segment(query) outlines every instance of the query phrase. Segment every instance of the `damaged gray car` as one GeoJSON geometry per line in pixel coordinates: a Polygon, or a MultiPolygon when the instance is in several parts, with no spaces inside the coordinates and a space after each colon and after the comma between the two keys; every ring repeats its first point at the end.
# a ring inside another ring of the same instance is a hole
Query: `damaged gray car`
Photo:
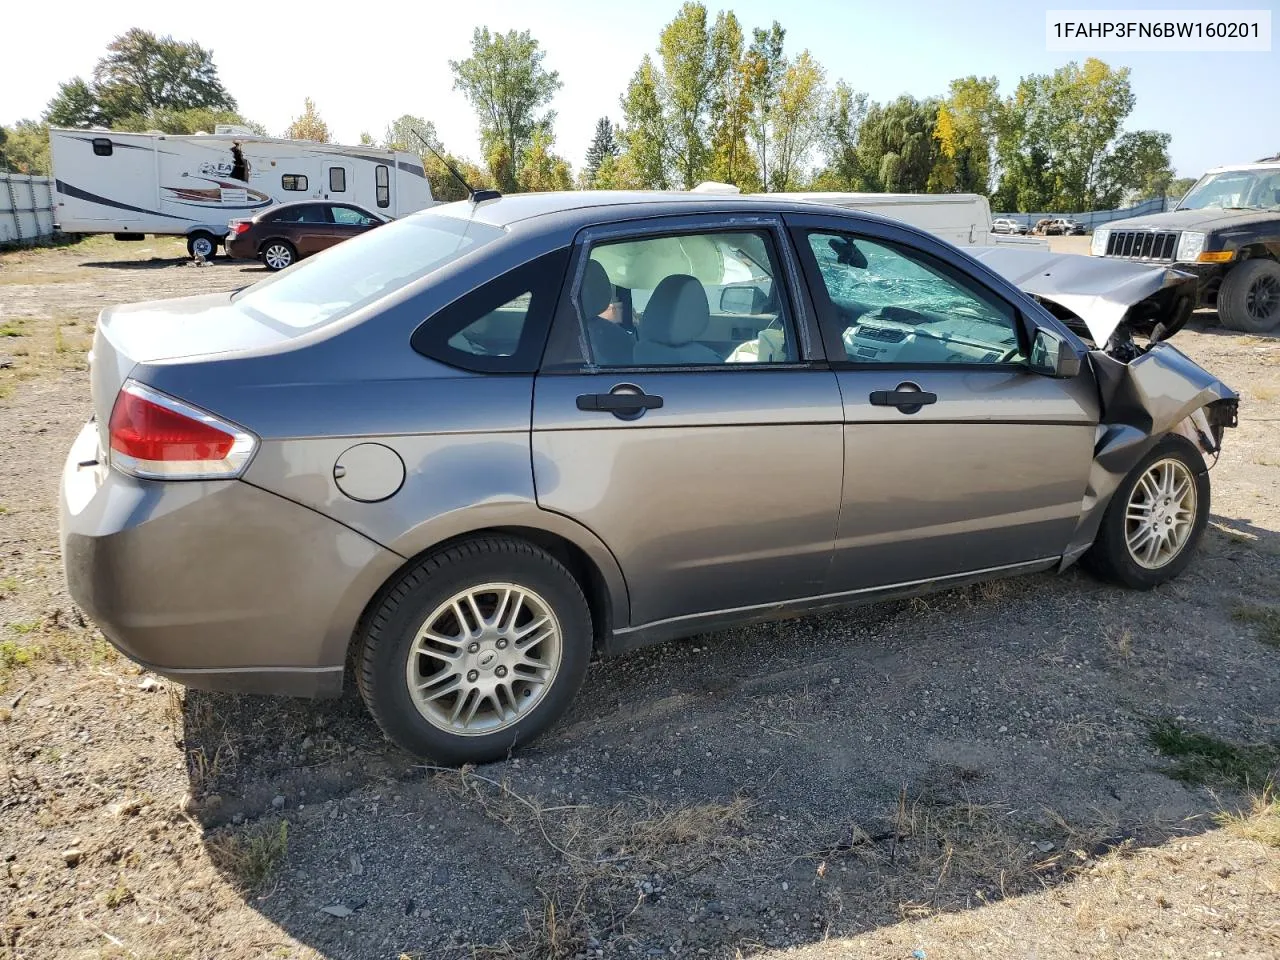
{"type": "Polygon", "coordinates": [[[1178,276],[1127,263],[1105,277],[1038,251],[984,251],[985,262],[902,223],[803,201],[658,193],[591,192],[488,198],[435,207],[368,233],[237,292],[110,308],[98,320],[90,367],[94,416],[73,444],[62,478],[61,539],[71,594],[120,650],[154,671],[194,687],[336,696],[348,670],[384,733],[412,753],[454,763],[497,759],[553,725],[580,688],[589,660],[673,637],[1085,562],[1102,576],[1140,590],[1165,582],[1190,563],[1209,516],[1209,467],[1236,415],[1237,395],[1166,342],[1189,312],[1178,276]]]}

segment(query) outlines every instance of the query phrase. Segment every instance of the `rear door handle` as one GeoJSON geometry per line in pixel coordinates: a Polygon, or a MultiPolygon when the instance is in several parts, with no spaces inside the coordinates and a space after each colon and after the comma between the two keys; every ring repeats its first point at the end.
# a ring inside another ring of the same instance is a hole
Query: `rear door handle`
{"type": "Polygon", "coordinates": [[[584,411],[630,412],[661,408],[664,402],[661,396],[638,393],[600,393],[579,395],[576,402],[577,408],[584,411]]]}
{"type": "Polygon", "coordinates": [[[915,384],[903,383],[893,390],[871,391],[869,398],[871,404],[877,406],[892,406],[907,414],[918,412],[923,406],[937,403],[937,397],[935,393],[923,391],[915,384]]]}

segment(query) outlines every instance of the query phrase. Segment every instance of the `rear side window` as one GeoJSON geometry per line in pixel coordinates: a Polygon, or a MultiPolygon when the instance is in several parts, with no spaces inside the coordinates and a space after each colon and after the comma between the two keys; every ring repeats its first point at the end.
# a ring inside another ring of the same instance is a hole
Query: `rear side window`
{"type": "Polygon", "coordinates": [[[333,192],[345,192],[346,188],[346,184],[345,169],[340,167],[332,167],[329,171],[329,189],[333,192]]]}
{"type": "Polygon", "coordinates": [[[107,138],[94,138],[92,142],[93,151],[95,155],[105,157],[113,155],[113,142],[107,138]]]}
{"type": "Polygon", "coordinates": [[[384,165],[378,165],[375,170],[376,204],[379,208],[387,208],[390,204],[389,171],[388,166],[384,165]]]}
{"type": "Polygon", "coordinates": [[[290,191],[306,191],[308,188],[308,179],[305,175],[291,174],[283,174],[281,178],[281,185],[283,190],[290,191]]]}
{"type": "Polygon", "coordinates": [[[289,223],[306,223],[313,224],[330,222],[326,210],[323,206],[313,204],[291,207],[280,211],[272,218],[272,222],[289,223]]]}
{"type": "Polygon", "coordinates": [[[476,372],[509,373],[534,373],[538,367],[569,256],[569,248],[563,248],[533,260],[487,283],[439,311],[423,323],[413,334],[411,345],[419,353],[449,365],[476,372]]]}

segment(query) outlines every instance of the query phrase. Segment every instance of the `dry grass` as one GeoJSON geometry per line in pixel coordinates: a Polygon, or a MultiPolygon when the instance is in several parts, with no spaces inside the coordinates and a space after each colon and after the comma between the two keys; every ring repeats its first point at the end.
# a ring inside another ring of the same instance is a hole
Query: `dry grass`
{"type": "Polygon", "coordinates": [[[212,861],[243,891],[251,894],[261,892],[286,857],[288,849],[288,820],[255,825],[238,831],[230,831],[208,839],[206,846],[212,861]]]}
{"type": "Polygon", "coordinates": [[[1280,849],[1280,794],[1274,784],[1268,783],[1261,791],[1250,795],[1247,809],[1221,812],[1216,817],[1217,822],[1233,834],[1262,844],[1268,847],[1280,849]]]}
{"type": "Polygon", "coordinates": [[[1269,646],[1280,647],[1280,608],[1254,605],[1242,605],[1232,609],[1232,618],[1238,622],[1249,624],[1256,628],[1258,640],[1269,646]]]}
{"type": "Polygon", "coordinates": [[[8,635],[0,639],[0,691],[7,689],[21,676],[43,664],[88,664],[96,666],[116,660],[119,656],[105,639],[92,628],[64,624],[60,611],[56,610],[42,619],[10,622],[6,627],[8,635]]]}

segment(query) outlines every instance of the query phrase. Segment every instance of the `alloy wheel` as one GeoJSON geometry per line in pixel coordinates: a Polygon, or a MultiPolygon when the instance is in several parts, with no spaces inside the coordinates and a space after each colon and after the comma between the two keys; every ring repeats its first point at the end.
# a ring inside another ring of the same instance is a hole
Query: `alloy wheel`
{"type": "Polygon", "coordinates": [[[537,593],[516,583],[489,583],[463,590],[441,603],[424,621],[411,646],[406,666],[406,682],[415,707],[430,724],[455,735],[476,736],[494,733],[514,725],[535,708],[553,684],[563,653],[561,626],[549,604],[537,593]]]}
{"type": "Polygon", "coordinates": [[[1270,322],[1280,318],[1280,281],[1276,277],[1263,274],[1257,279],[1247,292],[1245,306],[1250,317],[1264,327],[1270,322]]]}
{"type": "Polygon", "coordinates": [[[1186,545],[1195,526],[1197,506],[1196,483],[1188,467],[1178,459],[1168,458],[1156,461],[1142,475],[1131,492],[1126,509],[1126,544],[1131,557],[1138,565],[1151,570],[1162,568],[1174,559],[1186,545]]]}
{"type": "Polygon", "coordinates": [[[273,269],[282,269],[290,265],[292,259],[292,255],[289,249],[281,244],[274,244],[267,247],[264,253],[264,259],[269,267],[273,269]]]}
{"type": "Polygon", "coordinates": [[[192,252],[196,255],[203,259],[210,259],[214,250],[214,243],[206,237],[196,237],[192,242],[192,252]]]}

